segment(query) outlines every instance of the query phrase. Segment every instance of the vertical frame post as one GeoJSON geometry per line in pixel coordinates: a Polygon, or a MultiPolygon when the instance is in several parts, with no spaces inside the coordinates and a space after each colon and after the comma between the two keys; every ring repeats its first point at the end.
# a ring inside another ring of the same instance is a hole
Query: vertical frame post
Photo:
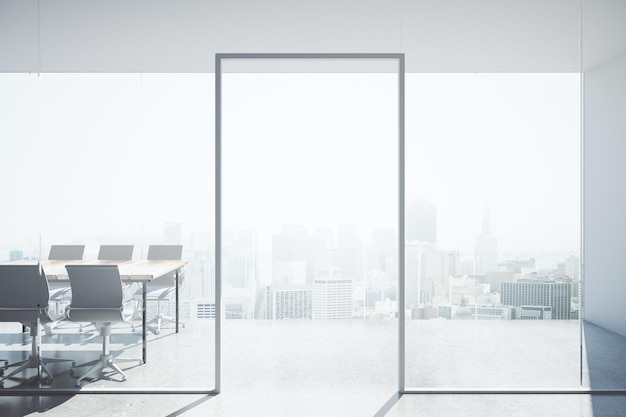
{"type": "Polygon", "coordinates": [[[215,59],[215,166],[215,273],[214,277],[215,285],[215,391],[219,394],[221,385],[221,320],[222,316],[221,311],[221,281],[222,277],[221,258],[221,228],[222,224],[221,217],[221,97],[222,93],[221,88],[221,54],[216,54],[215,59]]]}

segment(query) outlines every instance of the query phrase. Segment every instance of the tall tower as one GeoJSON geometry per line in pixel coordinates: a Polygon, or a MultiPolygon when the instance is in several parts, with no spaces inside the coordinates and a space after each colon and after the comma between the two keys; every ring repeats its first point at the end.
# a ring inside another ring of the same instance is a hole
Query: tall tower
{"type": "Polygon", "coordinates": [[[364,246],[362,240],[358,235],[356,231],[356,226],[351,225],[343,225],[339,227],[337,243],[337,258],[339,269],[343,270],[343,276],[356,282],[363,282],[364,278],[364,246]]]}
{"type": "Polygon", "coordinates": [[[492,233],[489,207],[486,205],[482,221],[481,232],[476,241],[475,254],[476,269],[475,271],[476,275],[484,275],[486,271],[494,269],[497,265],[497,239],[492,233]]]}
{"type": "Polygon", "coordinates": [[[305,266],[306,270],[306,282],[310,282],[312,275],[310,257],[310,245],[311,240],[308,232],[303,226],[293,225],[283,226],[282,231],[272,236],[272,280],[275,284],[284,281],[280,276],[281,271],[284,271],[283,265],[299,263],[305,266]]]}

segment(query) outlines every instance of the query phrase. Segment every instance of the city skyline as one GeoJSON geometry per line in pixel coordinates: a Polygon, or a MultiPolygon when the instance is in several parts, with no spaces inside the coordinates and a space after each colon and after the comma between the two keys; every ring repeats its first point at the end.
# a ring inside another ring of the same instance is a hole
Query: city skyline
{"type": "MultiPolygon", "coordinates": [[[[1,108],[10,116],[0,129],[8,147],[0,160],[15,180],[6,182],[7,193],[25,203],[19,208],[9,207],[0,227],[8,242],[20,246],[36,240],[57,241],[107,233],[155,235],[164,221],[183,222],[186,228],[209,232],[214,221],[213,77],[205,74],[14,74],[3,78],[1,108]],[[50,204],[60,184],[68,190],[61,204],[50,204]],[[148,203],[165,191],[185,199],[163,199],[156,204],[148,203]],[[13,154],[32,155],[25,165],[6,156],[13,154]],[[182,162],[173,164],[167,162],[173,153],[182,162]],[[65,123],[67,113],[75,115],[72,124],[65,123]],[[35,119],[42,129],[29,128],[35,119]]],[[[577,74],[406,74],[406,203],[424,198],[437,206],[437,238],[439,246],[472,251],[485,201],[490,201],[493,228],[501,245],[514,251],[572,251],[580,248],[580,140],[579,85],[577,74]]],[[[394,76],[375,74],[225,74],[223,181],[223,227],[234,229],[251,228],[272,233],[288,222],[323,227],[352,221],[362,230],[393,227],[398,223],[396,89],[394,76]]]]}

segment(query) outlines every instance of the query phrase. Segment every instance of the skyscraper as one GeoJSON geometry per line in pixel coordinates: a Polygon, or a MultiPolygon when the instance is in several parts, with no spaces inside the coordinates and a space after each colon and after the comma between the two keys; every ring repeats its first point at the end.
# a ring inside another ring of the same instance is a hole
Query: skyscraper
{"type": "Polygon", "coordinates": [[[356,282],[362,282],[364,279],[364,246],[361,238],[358,236],[355,225],[350,224],[340,226],[338,231],[337,248],[337,256],[338,266],[343,272],[343,276],[356,282]]]}
{"type": "Polygon", "coordinates": [[[328,270],[324,271],[320,271],[319,277],[314,280],[313,287],[313,304],[312,313],[313,319],[350,319],[352,316],[352,280],[343,277],[342,272],[338,270],[328,270]]]}
{"type": "Polygon", "coordinates": [[[570,319],[571,301],[571,283],[537,282],[502,282],[501,287],[502,288],[501,301],[503,305],[518,307],[525,306],[550,306],[552,309],[552,319],[570,319]]]}
{"type": "Polygon", "coordinates": [[[485,209],[483,216],[481,232],[476,241],[475,254],[476,269],[475,272],[476,275],[485,275],[486,271],[494,269],[497,265],[497,255],[498,251],[497,246],[497,239],[492,235],[490,214],[488,206],[485,209]]]}
{"type": "Polygon", "coordinates": [[[430,290],[432,287],[432,280],[428,280],[429,270],[433,271],[437,263],[433,262],[436,258],[437,252],[433,243],[412,241],[407,243],[405,260],[406,266],[405,272],[406,288],[406,308],[418,308],[423,303],[427,302],[430,297],[430,290]]]}
{"type": "Polygon", "coordinates": [[[279,265],[297,262],[304,264],[306,268],[306,282],[310,283],[314,273],[312,262],[311,247],[311,238],[308,232],[303,226],[292,225],[282,227],[282,232],[272,235],[272,255],[273,281],[276,277],[278,271],[274,272],[274,268],[280,268],[279,265]]]}
{"type": "Polygon", "coordinates": [[[304,285],[297,286],[275,286],[269,287],[271,304],[271,313],[268,317],[276,320],[283,319],[312,319],[312,287],[304,285]]]}

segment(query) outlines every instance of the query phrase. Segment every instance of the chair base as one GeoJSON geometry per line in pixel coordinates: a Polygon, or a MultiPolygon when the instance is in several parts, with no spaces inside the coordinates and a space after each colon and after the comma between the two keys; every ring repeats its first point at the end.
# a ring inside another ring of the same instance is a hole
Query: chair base
{"type": "Polygon", "coordinates": [[[61,320],[53,322],[43,325],[46,336],[50,336],[54,335],[53,330],[58,329],[69,327],[70,329],[75,328],[78,332],[82,333],[85,327],[93,324],[91,323],[82,323],[72,322],[65,320],[61,320]]]}
{"type": "MultiPolygon", "coordinates": [[[[143,360],[128,358],[116,358],[114,359],[112,354],[102,354],[99,359],[80,365],[77,367],[91,366],[85,374],[84,374],[76,380],[76,386],[80,388],[82,381],[90,376],[97,375],[93,380],[101,379],[104,375],[107,368],[113,371],[109,373],[105,376],[109,378],[114,375],[118,374],[122,376],[121,382],[126,380],[126,375],[116,362],[137,362],[141,364],[143,360]]],[[[69,375],[74,376],[77,366],[73,365],[69,375]]]]}
{"type": "Polygon", "coordinates": [[[37,378],[38,382],[50,385],[53,379],[53,375],[46,365],[50,363],[68,362],[72,362],[74,367],[75,362],[70,359],[50,358],[29,355],[28,359],[11,364],[6,364],[2,367],[0,372],[3,374],[5,370],[11,367],[18,367],[9,374],[0,378],[0,387],[3,387],[4,381],[12,378],[17,374],[30,369],[37,369],[37,378]]]}
{"type": "Polygon", "coordinates": [[[13,377],[17,374],[30,369],[37,369],[37,380],[40,384],[43,382],[51,385],[53,375],[46,365],[50,363],[69,362],[75,363],[70,359],[66,359],[42,357],[40,353],[40,337],[39,330],[41,325],[38,318],[37,321],[29,324],[31,339],[31,353],[27,359],[15,363],[9,364],[5,361],[5,365],[0,370],[0,387],[2,387],[5,380],[13,377]],[[7,375],[3,376],[5,370],[14,367],[18,367],[7,375]]]}
{"type": "MultiPolygon", "coordinates": [[[[156,314],[158,315],[146,322],[146,326],[154,324],[153,332],[157,335],[159,335],[161,330],[162,325],[167,323],[172,324],[176,324],[176,319],[162,314],[156,314]]],[[[185,327],[185,323],[180,321],[178,326],[185,327]]]]}

